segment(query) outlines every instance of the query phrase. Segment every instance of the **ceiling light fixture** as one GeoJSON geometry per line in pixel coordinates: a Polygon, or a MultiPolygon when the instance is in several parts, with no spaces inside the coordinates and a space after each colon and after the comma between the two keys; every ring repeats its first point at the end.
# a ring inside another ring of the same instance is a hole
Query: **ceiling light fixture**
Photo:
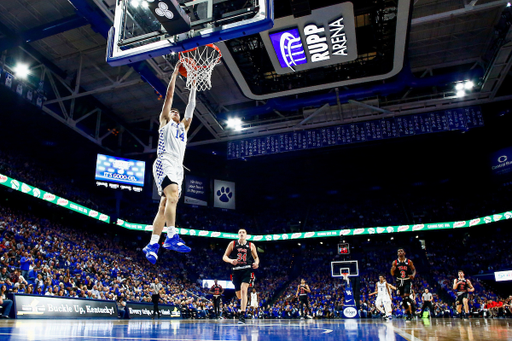
{"type": "Polygon", "coordinates": [[[28,65],[24,64],[17,64],[14,68],[13,70],[16,76],[16,77],[26,79],[30,73],[30,69],[29,69],[28,65]]]}

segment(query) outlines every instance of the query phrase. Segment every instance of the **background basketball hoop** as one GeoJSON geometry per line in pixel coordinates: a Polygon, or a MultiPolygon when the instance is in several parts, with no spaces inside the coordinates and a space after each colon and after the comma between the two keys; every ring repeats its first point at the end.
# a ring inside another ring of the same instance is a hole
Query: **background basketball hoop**
{"type": "Polygon", "coordinates": [[[343,280],[348,284],[349,282],[349,273],[342,273],[343,280]]]}
{"type": "Polygon", "coordinates": [[[186,88],[190,90],[196,88],[198,91],[202,91],[211,89],[211,77],[213,69],[218,63],[219,65],[222,55],[220,49],[212,43],[207,45],[184,51],[179,53],[179,58],[186,71],[186,75],[187,79],[186,84],[186,88]]]}

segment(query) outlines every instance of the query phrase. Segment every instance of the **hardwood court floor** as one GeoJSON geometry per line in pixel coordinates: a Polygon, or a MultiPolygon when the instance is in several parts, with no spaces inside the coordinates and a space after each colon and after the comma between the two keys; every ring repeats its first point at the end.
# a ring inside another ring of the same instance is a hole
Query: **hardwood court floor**
{"type": "Polygon", "coordinates": [[[207,321],[199,320],[104,320],[0,320],[0,341],[31,340],[155,340],[192,341],[196,340],[209,341],[231,340],[252,341],[316,341],[320,340],[333,341],[343,340],[430,341],[468,340],[472,341],[489,340],[497,341],[512,340],[511,319],[492,320],[488,319],[473,319],[469,320],[447,319],[418,320],[410,322],[399,320],[385,322],[376,319],[372,320],[308,320],[304,321],[294,320],[248,320],[247,325],[237,325],[235,320],[207,321]]]}

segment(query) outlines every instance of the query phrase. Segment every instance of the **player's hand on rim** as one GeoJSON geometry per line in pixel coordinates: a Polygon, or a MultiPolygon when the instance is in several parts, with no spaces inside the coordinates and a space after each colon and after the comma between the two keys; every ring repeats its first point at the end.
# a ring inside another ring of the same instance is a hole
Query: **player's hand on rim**
{"type": "Polygon", "coordinates": [[[180,68],[182,64],[182,62],[180,61],[178,61],[175,66],[174,71],[175,75],[176,74],[178,73],[180,68]]]}

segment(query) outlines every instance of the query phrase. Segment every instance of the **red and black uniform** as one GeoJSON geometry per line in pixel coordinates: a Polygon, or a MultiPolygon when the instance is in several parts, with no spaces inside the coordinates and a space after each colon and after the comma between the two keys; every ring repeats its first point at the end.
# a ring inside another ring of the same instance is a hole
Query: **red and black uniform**
{"type": "Polygon", "coordinates": [[[241,288],[241,284],[244,283],[252,284],[254,276],[252,269],[252,265],[254,261],[251,250],[252,243],[248,242],[242,245],[238,240],[233,242],[233,251],[236,252],[237,259],[237,265],[233,267],[232,277],[232,281],[236,291],[239,291],[241,288]]]}
{"type": "Polygon", "coordinates": [[[463,304],[463,300],[464,298],[468,298],[468,284],[466,279],[457,279],[457,282],[461,282],[457,285],[456,290],[457,295],[456,302],[458,304],[463,304]]]}
{"type": "Polygon", "coordinates": [[[308,294],[306,290],[306,285],[299,284],[299,302],[301,315],[303,318],[304,314],[304,310],[303,309],[305,304],[308,314],[310,313],[310,309],[308,299],[308,294]]]}
{"type": "Polygon", "coordinates": [[[218,284],[214,284],[211,288],[210,291],[213,292],[213,297],[214,311],[217,317],[220,316],[220,305],[222,289],[222,286],[218,284]]]}
{"type": "Polygon", "coordinates": [[[411,281],[409,276],[413,273],[411,266],[411,261],[406,258],[402,261],[398,259],[394,261],[394,265],[396,268],[395,273],[398,292],[399,290],[400,295],[409,295],[411,292],[411,281]]]}

